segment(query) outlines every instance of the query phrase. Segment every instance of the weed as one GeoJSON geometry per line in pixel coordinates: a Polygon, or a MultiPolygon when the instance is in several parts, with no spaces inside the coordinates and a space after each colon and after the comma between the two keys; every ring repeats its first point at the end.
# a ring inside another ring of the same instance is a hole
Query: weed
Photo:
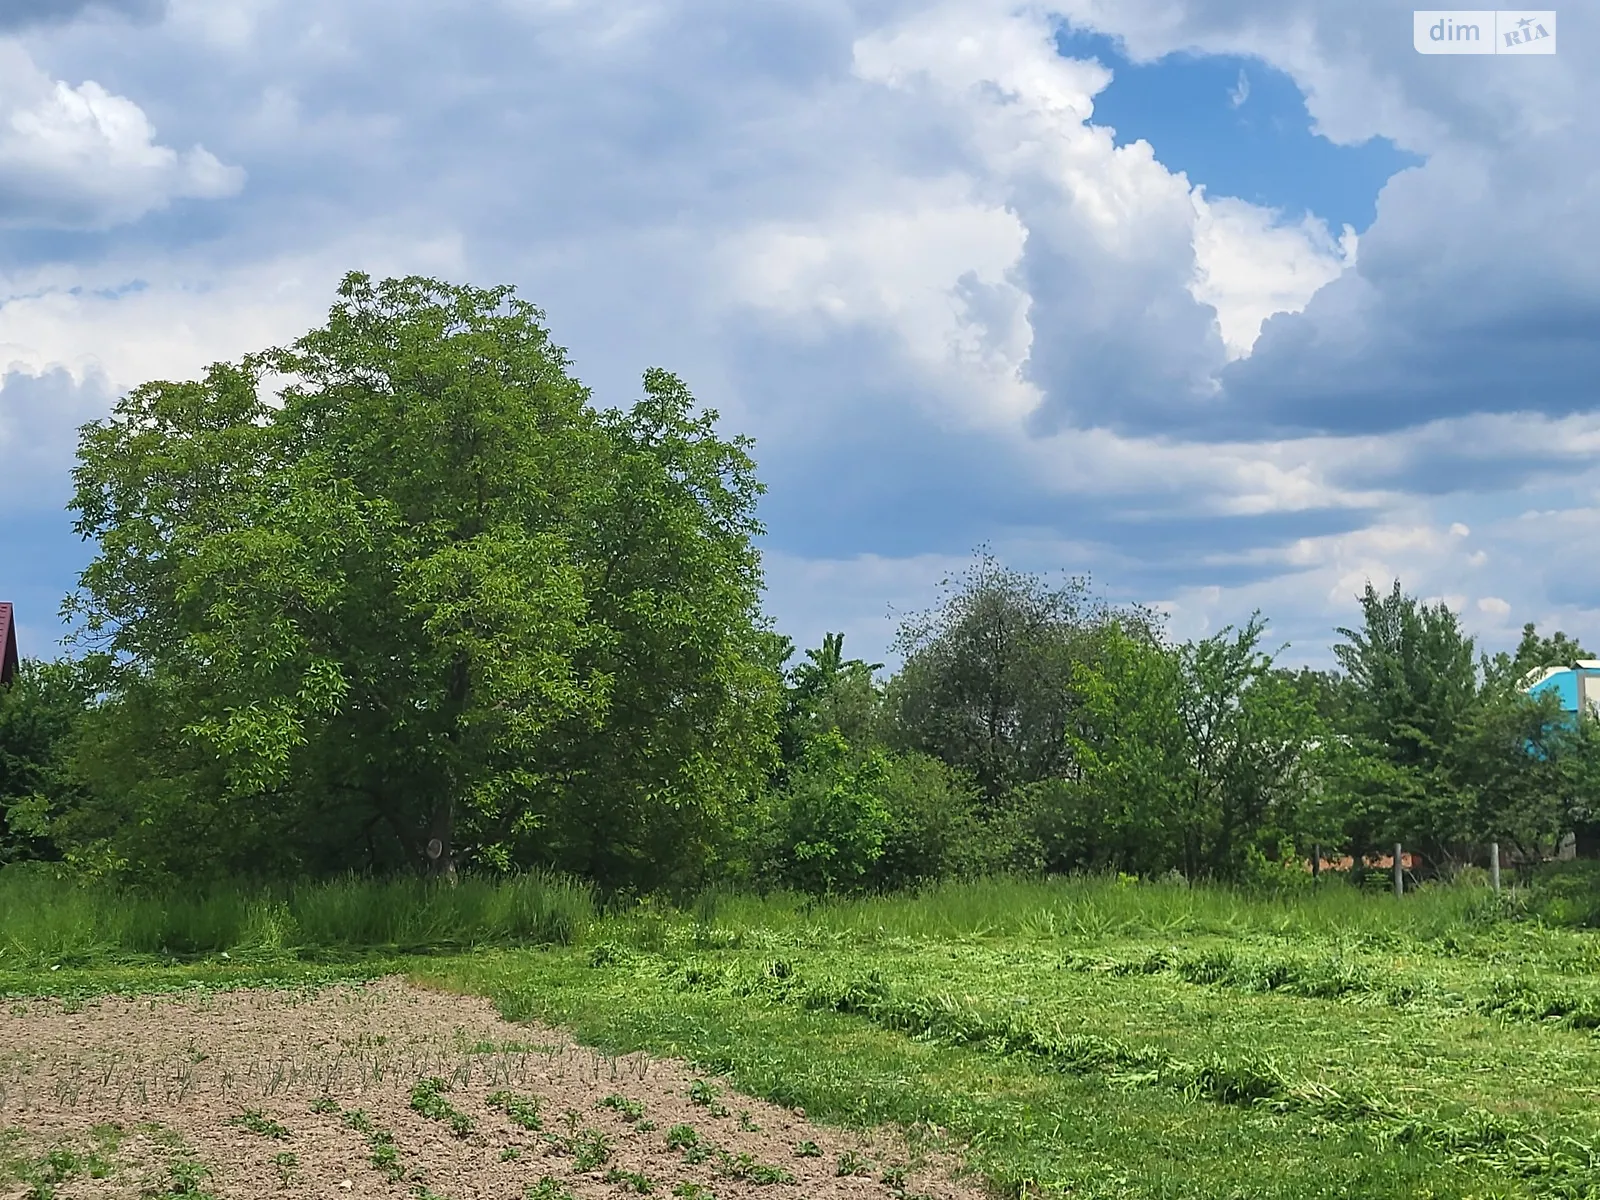
{"type": "Polygon", "coordinates": [[[287,1188],[293,1180],[295,1170],[298,1166],[298,1159],[295,1153],[289,1152],[281,1152],[274,1156],[273,1163],[277,1170],[281,1187],[287,1188]]]}
{"type": "Polygon", "coordinates": [[[731,1154],[724,1151],[718,1151],[716,1168],[719,1173],[731,1178],[745,1180],[760,1185],[795,1183],[794,1176],[783,1168],[758,1162],[750,1153],[731,1154]]]}
{"type": "Polygon", "coordinates": [[[429,1078],[418,1081],[412,1088],[410,1098],[410,1108],[429,1119],[448,1123],[454,1137],[465,1138],[473,1132],[474,1124],[470,1117],[453,1106],[444,1098],[443,1093],[449,1090],[449,1085],[439,1078],[429,1078]]]}
{"type": "Polygon", "coordinates": [[[391,1132],[384,1130],[373,1130],[368,1136],[370,1154],[369,1160],[373,1168],[382,1174],[391,1182],[397,1182],[403,1179],[406,1173],[404,1167],[400,1165],[398,1147],[391,1132]]]}
{"type": "Polygon", "coordinates": [[[499,1157],[500,1161],[504,1162],[517,1161],[520,1157],[520,1152],[518,1148],[514,1147],[506,1147],[501,1150],[499,1157]]]}
{"type": "Polygon", "coordinates": [[[815,1141],[807,1140],[796,1144],[795,1153],[797,1157],[812,1158],[821,1157],[823,1152],[815,1141]]]}
{"type": "Polygon", "coordinates": [[[361,1109],[343,1111],[342,1117],[343,1123],[352,1130],[365,1135],[371,1135],[374,1130],[370,1117],[361,1109]]]}
{"type": "Polygon", "coordinates": [[[546,1175],[537,1183],[529,1186],[524,1193],[524,1200],[577,1200],[573,1192],[564,1184],[552,1177],[546,1175]]]}
{"type": "Polygon", "coordinates": [[[290,1138],[290,1132],[284,1125],[264,1115],[259,1109],[248,1109],[232,1118],[229,1123],[261,1136],[280,1140],[290,1138]]]}
{"type": "Polygon", "coordinates": [[[585,1129],[576,1139],[573,1144],[574,1164],[579,1173],[591,1171],[605,1164],[610,1158],[612,1151],[609,1137],[601,1131],[593,1129],[585,1129]]]}
{"type": "Polygon", "coordinates": [[[870,1165],[866,1159],[857,1152],[847,1150],[838,1156],[836,1167],[836,1176],[843,1177],[870,1174],[870,1165]]]}
{"type": "Polygon", "coordinates": [[[486,1099],[491,1108],[504,1112],[513,1123],[528,1131],[538,1131],[542,1129],[541,1102],[537,1096],[521,1096],[508,1090],[497,1090],[486,1099]]]}
{"type": "Polygon", "coordinates": [[[672,1194],[678,1200],[715,1200],[714,1194],[702,1184],[685,1181],[674,1186],[672,1194]]]}
{"type": "Polygon", "coordinates": [[[312,1112],[320,1114],[330,1114],[339,1112],[340,1105],[328,1095],[322,1095],[313,1101],[310,1106],[312,1112]]]}
{"type": "Polygon", "coordinates": [[[643,1115],[643,1106],[641,1102],[623,1096],[619,1094],[611,1094],[598,1103],[598,1107],[603,1107],[616,1111],[625,1122],[632,1123],[639,1121],[643,1115]]]}
{"type": "Polygon", "coordinates": [[[749,1132],[756,1132],[761,1128],[756,1124],[748,1111],[741,1111],[739,1114],[739,1127],[742,1131],[749,1132]]]}
{"type": "Polygon", "coordinates": [[[169,1178],[165,1197],[191,1197],[197,1200],[214,1200],[213,1195],[203,1186],[212,1173],[207,1167],[192,1158],[182,1157],[169,1164],[169,1178]]]}
{"type": "Polygon", "coordinates": [[[697,1131],[691,1126],[683,1124],[672,1126],[666,1136],[666,1146],[672,1150],[685,1150],[699,1145],[700,1139],[697,1131]]]}
{"type": "Polygon", "coordinates": [[[643,1173],[623,1171],[617,1168],[613,1168],[607,1172],[605,1179],[606,1183],[621,1184],[624,1191],[629,1191],[640,1194],[647,1194],[653,1192],[653,1184],[643,1173]]]}

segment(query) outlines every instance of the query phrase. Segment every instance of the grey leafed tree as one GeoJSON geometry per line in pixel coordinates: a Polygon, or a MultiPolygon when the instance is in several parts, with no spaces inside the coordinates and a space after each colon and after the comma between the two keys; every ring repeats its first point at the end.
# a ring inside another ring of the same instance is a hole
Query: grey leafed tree
{"type": "MultiPolygon", "coordinates": [[[[1073,680],[1075,667],[1093,657],[1097,637],[1115,614],[1091,595],[1086,579],[1075,578],[1059,583],[1004,567],[991,553],[980,552],[974,565],[955,580],[946,580],[940,602],[930,611],[909,617],[901,626],[895,647],[905,656],[902,669],[890,683],[888,699],[895,739],[904,747],[929,753],[973,776],[992,800],[1017,787],[1071,771],[1070,735],[1077,701],[1073,680]]],[[[1120,614],[1124,626],[1153,636],[1155,616],[1138,610],[1120,614]]]]}
{"type": "Polygon", "coordinates": [[[616,883],[655,884],[705,859],[724,809],[760,780],[773,748],[777,686],[757,631],[756,478],[744,440],[722,441],[681,382],[661,370],[646,373],[643,398],[628,412],[594,409],[534,309],[511,294],[414,278],[380,282],[350,274],[325,325],[286,347],[213,367],[200,382],[144,384],[82,433],[73,509],[99,550],[67,607],[83,620],[84,639],[111,654],[102,735],[84,763],[111,813],[82,827],[124,859],[176,870],[327,867],[400,861],[448,877],[464,853],[487,865],[550,864],[616,883]]]}

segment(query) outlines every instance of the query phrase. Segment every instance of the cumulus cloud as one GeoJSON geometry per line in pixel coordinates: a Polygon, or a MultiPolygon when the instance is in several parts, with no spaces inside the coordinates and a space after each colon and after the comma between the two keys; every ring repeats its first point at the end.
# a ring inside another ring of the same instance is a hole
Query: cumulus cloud
{"type": "Polygon", "coordinates": [[[1027,319],[1028,298],[1011,275],[1022,254],[1026,231],[1008,209],[973,198],[959,180],[926,188],[899,207],[846,213],[830,221],[803,225],[763,224],[742,232],[723,245],[730,301],[751,305],[785,320],[796,334],[814,323],[814,336],[826,336],[828,329],[862,322],[893,332],[912,365],[938,386],[927,391],[932,416],[980,426],[1012,427],[1038,404],[1038,392],[1020,378],[1033,335],[1027,319]]]}
{"type": "Polygon", "coordinates": [[[1198,186],[1193,197],[1197,216],[1194,236],[1195,276],[1189,289],[1196,299],[1213,308],[1229,361],[1250,355],[1265,321],[1279,313],[1299,313],[1317,291],[1356,263],[1356,232],[1347,224],[1336,242],[1321,219],[1308,215],[1296,224],[1284,223],[1274,211],[1230,197],[1208,199],[1198,186]]]}
{"type": "MultiPolygon", "coordinates": [[[[1152,59],[1177,51],[1251,55],[1289,73],[1301,87],[1319,131],[1347,144],[1382,135],[1427,159],[1391,180],[1379,198],[1377,220],[1362,240],[1360,266],[1326,283],[1305,305],[1267,320],[1252,353],[1225,369],[1211,436],[1253,426],[1267,434],[1390,431],[1423,421],[1471,412],[1568,414],[1591,408],[1600,344],[1583,334],[1600,314],[1600,234],[1587,216],[1600,202],[1600,147],[1592,115],[1600,109],[1600,82],[1574,58],[1545,58],[1538,67],[1497,57],[1419,59],[1387,7],[1372,0],[1335,7],[1312,0],[1193,0],[1176,6],[1153,0],[1065,0],[1061,7],[1073,22],[1121,37],[1134,55],[1152,59]]],[[[1574,9],[1562,32],[1580,39],[1600,25],[1596,12],[1574,9]]]]}
{"type": "Polygon", "coordinates": [[[1092,426],[1132,429],[1173,422],[1198,423],[1214,408],[1215,372],[1227,359],[1247,356],[1265,319],[1301,310],[1315,292],[1355,262],[1353,230],[1336,240],[1314,216],[1295,221],[1242,199],[1206,197],[1204,189],[1163,165],[1142,140],[1118,146],[1109,129],[1093,121],[1094,99],[1113,79],[1103,64],[1061,57],[1048,16],[1028,6],[963,3],[914,12],[892,29],[868,34],[855,44],[856,73],[867,80],[912,93],[947,120],[952,135],[968,148],[969,170],[1003,197],[1028,236],[1015,275],[1026,290],[1032,332],[1025,377],[1041,394],[1036,430],[1092,426]]]}
{"type": "Polygon", "coordinates": [[[218,198],[236,193],[243,185],[243,170],[224,164],[202,146],[181,152],[156,143],[154,127],[136,102],[114,94],[90,79],[76,86],[49,78],[18,43],[0,41],[0,226],[69,229],[102,229],[134,220],[179,198],[218,198]]]}
{"type": "Polygon", "coordinates": [[[417,0],[176,0],[160,28],[81,22],[31,33],[28,45],[53,76],[103,81],[105,101],[33,68],[0,74],[0,212],[6,220],[113,229],[96,243],[22,236],[0,268],[0,367],[15,362],[13,399],[41,396],[55,366],[113,385],[193,373],[210,360],[290,336],[320,317],[340,271],[355,264],[522,285],[600,397],[625,399],[644,365],[668,364],[760,443],[774,612],[799,636],[842,626],[866,641],[886,637],[883,602],[922,604],[932,571],[988,539],[1023,566],[1096,567],[1109,584],[1170,604],[1177,631],[1210,629],[1263,607],[1296,642],[1324,644],[1367,573],[1394,572],[1424,594],[1459,597],[1477,626],[1578,612],[1588,580],[1540,568],[1550,527],[1581,538],[1600,440],[1592,393],[1597,254],[1583,214],[1598,208],[1593,88],[1570,59],[1420,59],[1378,0],[1059,0],[892,0],[622,0],[499,0],[464,14],[417,0]],[[1115,70],[1058,54],[1054,13],[1112,35],[1140,62],[1179,51],[1240,55],[1293,76],[1321,133],[1339,143],[1386,135],[1427,160],[1390,181],[1362,235],[1229,196],[1107,128],[1094,109],[1115,70]],[[197,142],[250,169],[251,188],[198,223],[157,214],[172,198],[207,193],[197,142]],[[7,165],[19,111],[30,117],[25,174],[7,165]],[[1524,529],[1506,515],[1529,506],[1551,515],[1524,529]]]}

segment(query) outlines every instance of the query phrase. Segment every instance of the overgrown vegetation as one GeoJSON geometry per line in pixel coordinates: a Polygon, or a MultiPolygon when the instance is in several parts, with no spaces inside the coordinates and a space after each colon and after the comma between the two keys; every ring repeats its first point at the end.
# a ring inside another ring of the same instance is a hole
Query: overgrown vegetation
{"type": "MultiPolygon", "coordinates": [[[[680,380],[654,369],[629,410],[595,406],[533,309],[508,291],[349,275],[324,327],[185,383],[148,382],[82,431],[71,510],[97,552],[68,601],[78,657],[27,664],[0,703],[0,863],[51,862],[75,876],[151,890],[276,885],[280,900],[205,913],[293,944],[403,944],[441,940],[406,920],[476,899],[341,910],[339,891],[284,880],[536,874],[522,909],[448,919],[480,940],[570,940],[572,907],[546,872],[583,880],[609,897],[721,887],[831,894],[894,889],[997,872],[1111,871],[1288,886],[1314,845],[1354,860],[1399,841],[1448,874],[1498,840],[1518,865],[1536,864],[1568,832],[1592,842],[1600,762],[1595,726],[1521,694],[1528,671],[1585,654],[1574,638],[1527,629],[1515,654],[1482,655],[1448,608],[1367,586],[1358,626],[1338,631],[1338,673],[1280,668],[1261,618],[1177,645],[1151,610],[1102,601],[1083,579],[1050,580],[1010,570],[986,554],[900,629],[898,670],[846,657],[841,634],[800,655],[762,617],[755,466],[747,439],[723,437],[680,380]]],[[[130,917],[144,952],[198,952],[225,939],[218,930],[164,928],[130,917]]]]}

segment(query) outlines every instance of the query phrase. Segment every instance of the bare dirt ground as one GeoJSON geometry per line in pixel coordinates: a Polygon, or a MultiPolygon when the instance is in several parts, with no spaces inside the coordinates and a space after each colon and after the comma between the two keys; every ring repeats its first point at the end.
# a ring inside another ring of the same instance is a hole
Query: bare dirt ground
{"type": "Polygon", "coordinates": [[[487,1002],[386,981],[296,993],[247,990],[69,1004],[41,999],[0,1010],[0,1199],[30,1200],[163,1196],[444,1198],[448,1200],[557,1200],[644,1194],[693,1200],[801,1197],[929,1197],[976,1200],[982,1189],[952,1180],[946,1165],[908,1160],[904,1145],[888,1133],[868,1139],[808,1124],[802,1115],[743,1096],[677,1062],[636,1055],[613,1059],[579,1046],[555,1029],[505,1022],[487,1002]]]}

